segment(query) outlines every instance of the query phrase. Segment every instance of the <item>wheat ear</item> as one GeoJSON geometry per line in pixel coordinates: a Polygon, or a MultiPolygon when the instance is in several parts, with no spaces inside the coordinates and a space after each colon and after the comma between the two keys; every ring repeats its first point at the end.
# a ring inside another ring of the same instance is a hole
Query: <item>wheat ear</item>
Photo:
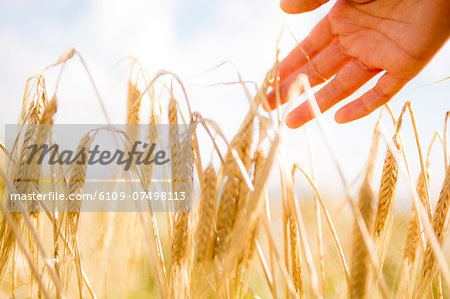
{"type": "Polygon", "coordinates": [[[173,229],[171,249],[171,276],[172,280],[170,289],[172,296],[182,297],[187,296],[187,287],[188,283],[187,279],[188,243],[190,231],[189,222],[189,212],[192,202],[193,163],[193,141],[192,136],[188,130],[192,129],[192,125],[184,132],[178,134],[176,107],[176,103],[173,98],[169,104],[169,118],[170,128],[169,132],[172,151],[172,190],[173,194],[180,194],[184,192],[185,196],[184,200],[177,203],[175,207],[175,213],[173,221],[173,229]],[[178,140],[181,136],[181,141],[178,140]]]}
{"type": "MultiPolygon", "coordinates": [[[[412,285],[412,275],[414,272],[416,261],[417,251],[419,247],[420,237],[421,232],[420,230],[419,219],[414,208],[413,208],[410,214],[410,219],[404,247],[404,254],[400,271],[398,298],[411,297],[412,285]]],[[[421,172],[418,178],[416,188],[418,196],[425,209],[427,205],[427,195],[424,175],[426,175],[429,179],[429,163],[427,163],[425,168],[426,174],[421,172]]]]}
{"type": "MultiPolygon", "coordinates": [[[[448,225],[450,205],[450,166],[447,166],[446,173],[444,183],[441,190],[438,202],[436,206],[435,212],[433,218],[433,228],[435,232],[438,242],[442,245],[444,240],[448,225]]],[[[437,267],[436,259],[430,242],[428,242],[426,247],[424,259],[421,273],[422,279],[421,283],[425,288],[425,294],[429,287],[431,280],[436,277],[437,267]]]]}
{"type": "Polygon", "coordinates": [[[139,127],[135,125],[140,124],[140,116],[141,98],[142,100],[141,94],[136,85],[129,80],[128,83],[127,106],[126,123],[131,126],[127,126],[127,133],[130,138],[133,142],[137,140],[139,135],[139,127]]]}
{"type": "MultiPolygon", "coordinates": [[[[78,226],[81,206],[81,201],[77,200],[72,200],[67,204],[66,211],[60,221],[64,221],[66,232],[66,237],[74,251],[74,260],[76,268],[78,288],[81,295],[83,288],[83,281],[81,271],[81,264],[80,255],[77,237],[78,226]]],[[[76,152],[77,159],[72,166],[72,170],[66,191],[66,197],[68,198],[72,195],[81,194],[83,188],[85,184],[89,149],[93,139],[87,134],[81,138],[77,147],[76,152]]],[[[64,267],[64,284],[67,288],[69,281],[72,264],[68,261],[71,255],[66,248],[63,253],[64,267]]]]}
{"type": "MultiPolygon", "coordinates": [[[[48,137],[52,126],[54,122],[54,116],[57,110],[57,101],[54,96],[45,106],[41,117],[39,121],[39,126],[35,129],[34,144],[38,147],[43,146],[48,137]]],[[[37,162],[37,155],[35,155],[31,161],[27,160],[28,166],[25,170],[25,178],[31,181],[22,185],[25,189],[19,188],[19,193],[27,194],[34,191],[39,191],[39,182],[41,171],[41,166],[37,162]]],[[[27,204],[27,209],[32,212],[32,215],[38,215],[34,213],[37,212],[39,208],[37,202],[33,201],[29,201],[27,204]]]]}
{"type": "MultiPolygon", "coordinates": [[[[358,226],[355,221],[353,230],[352,253],[351,257],[349,295],[350,298],[364,298],[367,291],[368,279],[368,275],[370,271],[370,262],[366,246],[365,247],[363,237],[358,226]]],[[[360,209],[361,215],[370,235],[371,234],[373,223],[375,195],[373,184],[374,176],[374,167],[378,149],[379,133],[375,130],[369,154],[368,164],[363,182],[360,189],[359,194],[358,208],[360,209]]]]}
{"type": "Polygon", "coordinates": [[[230,143],[225,159],[224,172],[227,178],[222,193],[217,215],[217,236],[214,248],[214,256],[218,256],[219,260],[223,259],[223,254],[227,249],[229,238],[235,224],[239,209],[244,205],[248,190],[246,186],[240,169],[232,154],[231,150],[236,149],[241,160],[247,172],[251,161],[250,154],[250,149],[252,141],[253,131],[253,118],[248,122],[244,122],[239,131],[230,143]]]}
{"type": "MultiPolygon", "coordinates": [[[[393,199],[397,183],[398,175],[398,164],[395,159],[391,151],[388,149],[385,157],[379,191],[374,230],[374,237],[379,238],[386,228],[392,213],[393,205],[393,199]]],[[[393,137],[394,143],[399,150],[400,148],[396,135],[393,137]]]]}
{"type": "MultiPolygon", "coordinates": [[[[14,172],[14,187],[19,192],[23,192],[28,183],[26,175],[27,167],[29,167],[27,162],[31,148],[29,146],[33,143],[36,127],[39,122],[39,115],[37,107],[33,101],[30,105],[30,109],[24,119],[27,123],[22,144],[20,151],[19,161],[16,165],[14,172]]],[[[0,228],[1,243],[0,262],[0,278],[2,277],[14,248],[15,240],[13,232],[9,226],[8,226],[5,218],[3,218],[0,228]]],[[[11,213],[11,219],[20,227],[20,213],[11,213]]],[[[9,212],[10,211],[16,211],[17,208],[12,200],[7,202],[9,212]]]]}
{"type": "MultiPolygon", "coordinates": [[[[186,192],[189,190],[183,189],[185,177],[182,176],[186,173],[187,159],[189,159],[184,151],[184,147],[189,145],[189,141],[193,141],[188,138],[184,138],[184,140],[180,143],[177,124],[178,120],[176,104],[176,100],[172,98],[169,104],[169,119],[170,129],[169,133],[170,137],[172,156],[172,192],[186,192]]],[[[172,249],[172,264],[179,264],[183,262],[185,258],[188,235],[188,223],[189,219],[188,214],[181,205],[175,206],[175,212],[173,226],[172,249]]],[[[186,177],[192,177],[191,175],[186,177]]]]}
{"type": "Polygon", "coordinates": [[[300,261],[300,246],[299,239],[298,226],[295,215],[293,213],[296,211],[290,208],[288,212],[289,213],[288,218],[289,239],[291,263],[291,268],[294,285],[296,291],[298,296],[303,298],[303,288],[302,269],[300,261]]]}
{"type": "Polygon", "coordinates": [[[201,184],[201,196],[198,208],[198,220],[194,238],[196,247],[195,248],[195,258],[197,262],[203,262],[212,258],[212,253],[213,237],[215,234],[215,225],[214,220],[216,211],[217,191],[217,178],[213,167],[210,164],[203,173],[201,184]]]}
{"type": "MultiPolygon", "coordinates": [[[[254,186],[256,182],[256,178],[259,172],[261,172],[266,159],[265,155],[263,151],[263,150],[260,149],[255,152],[253,160],[254,167],[253,184],[254,186]]],[[[251,234],[250,243],[248,247],[248,253],[246,253],[247,258],[248,262],[250,262],[253,256],[255,248],[255,240],[257,235],[258,227],[258,223],[256,223],[255,227],[252,232],[251,234]]],[[[244,259],[245,261],[245,257],[244,255],[244,259]]]]}

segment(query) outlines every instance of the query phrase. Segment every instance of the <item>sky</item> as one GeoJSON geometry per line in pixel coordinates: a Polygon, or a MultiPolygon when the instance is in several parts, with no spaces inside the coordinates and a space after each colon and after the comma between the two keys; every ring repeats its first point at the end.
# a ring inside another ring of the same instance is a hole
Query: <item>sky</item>
{"type": "MultiPolygon", "coordinates": [[[[70,48],[76,47],[83,56],[99,89],[113,123],[123,123],[125,116],[126,67],[117,64],[122,57],[136,56],[151,75],[161,69],[168,70],[180,76],[186,86],[192,109],[217,122],[229,140],[237,129],[248,108],[248,103],[242,88],[237,85],[210,85],[237,81],[236,68],[244,80],[260,83],[275,60],[276,41],[281,29],[285,29],[279,44],[281,57],[285,56],[296,43],[304,38],[319,20],[324,17],[332,5],[333,1],[312,12],[299,15],[287,15],[280,10],[278,2],[273,0],[218,0],[214,1],[200,0],[183,1],[179,0],[131,0],[127,1],[109,0],[44,0],[38,1],[16,0],[0,0],[0,125],[17,122],[25,83],[27,78],[42,71],[44,67],[56,61],[59,56],[70,48]],[[230,62],[212,71],[196,76],[225,61],[230,62]]],[[[446,111],[450,110],[450,80],[430,84],[450,76],[450,44],[446,43],[434,60],[390,102],[397,115],[405,101],[412,101],[421,134],[422,147],[426,148],[436,130],[442,131],[446,111]]],[[[73,59],[65,68],[58,92],[60,102],[56,123],[100,123],[105,121],[94,93],[79,60],[73,59]]],[[[356,182],[366,162],[372,132],[380,110],[363,119],[344,125],[334,123],[333,114],[341,104],[325,115],[324,119],[336,148],[339,160],[349,181],[356,182]]],[[[324,192],[343,195],[342,184],[315,122],[308,126],[313,140],[318,182],[324,192]]],[[[288,165],[297,162],[309,169],[309,158],[303,129],[285,131],[283,149],[288,165]]],[[[436,198],[443,180],[443,147],[435,147],[432,153],[432,195],[436,198]]],[[[419,165],[409,117],[402,133],[414,178],[418,176],[419,165]]],[[[399,192],[408,204],[408,194],[405,181],[401,179],[399,192]]],[[[46,85],[51,90],[54,86],[55,72],[49,71],[46,85]]],[[[299,176],[300,192],[310,193],[304,181],[299,176]]],[[[388,133],[394,131],[388,117],[383,117],[388,133]]],[[[365,87],[352,98],[374,85],[373,80],[365,87]]],[[[384,143],[380,150],[385,151],[384,143]]]]}

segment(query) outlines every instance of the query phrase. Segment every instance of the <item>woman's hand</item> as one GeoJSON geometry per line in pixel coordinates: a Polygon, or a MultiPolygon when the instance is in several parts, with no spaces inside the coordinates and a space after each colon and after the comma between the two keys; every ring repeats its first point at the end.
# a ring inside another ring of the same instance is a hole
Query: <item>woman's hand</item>
{"type": "MultiPolygon", "coordinates": [[[[341,108],[335,115],[335,120],[341,124],[367,115],[390,100],[404,85],[421,71],[448,39],[450,32],[450,0],[384,0],[360,1],[338,0],[326,17],[320,21],[305,40],[300,43],[279,65],[281,103],[285,103],[290,85],[300,73],[308,75],[312,87],[336,76],[315,94],[320,110],[325,111],[352,94],[378,73],[385,71],[378,81],[376,86],[357,99],[341,108]]],[[[314,116],[308,102],[305,102],[290,113],[286,121],[289,127],[296,128],[311,120],[314,116]]],[[[316,8],[327,0],[282,0],[281,8],[288,13],[297,13],[311,10],[316,8]]],[[[267,95],[271,110],[276,107],[275,90],[267,95]]]]}

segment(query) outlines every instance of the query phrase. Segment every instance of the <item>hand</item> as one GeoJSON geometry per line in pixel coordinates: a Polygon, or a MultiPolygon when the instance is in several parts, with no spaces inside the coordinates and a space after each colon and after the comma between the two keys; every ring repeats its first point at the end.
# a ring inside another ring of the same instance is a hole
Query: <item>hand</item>
{"type": "MultiPolygon", "coordinates": [[[[357,99],[338,110],[334,119],[339,123],[345,123],[365,116],[390,100],[405,84],[419,73],[448,39],[450,32],[450,0],[382,0],[362,1],[338,0],[325,18],[320,21],[305,40],[300,43],[279,65],[281,104],[286,101],[289,88],[300,73],[306,74],[312,87],[322,83],[335,75],[336,76],[315,94],[320,110],[324,112],[356,91],[378,73],[385,71],[374,87],[357,99]]],[[[287,115],[287,126],[294,128],[300,127],[314,117],[309,102],[305,102],[287,115]]],[[[289,13],[298,13],[314,9],[328,0],[282,0],[281,6],[283,10],[289,13]]],[[[268,94],[270,109],[276,108],[275,89],[268,94]]]]}

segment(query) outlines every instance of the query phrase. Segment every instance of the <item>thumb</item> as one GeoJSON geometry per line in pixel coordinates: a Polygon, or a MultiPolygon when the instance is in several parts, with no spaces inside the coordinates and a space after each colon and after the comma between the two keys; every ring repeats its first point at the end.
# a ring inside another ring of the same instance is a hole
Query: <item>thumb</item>
{"type": "Polygon", "coordinates": [[[294,14],[311,11],[319,7],[323,4],[329,1],[330,0],[281,0],[280,5],[281,9],[285,12],[290,14],[294,14]]]}

